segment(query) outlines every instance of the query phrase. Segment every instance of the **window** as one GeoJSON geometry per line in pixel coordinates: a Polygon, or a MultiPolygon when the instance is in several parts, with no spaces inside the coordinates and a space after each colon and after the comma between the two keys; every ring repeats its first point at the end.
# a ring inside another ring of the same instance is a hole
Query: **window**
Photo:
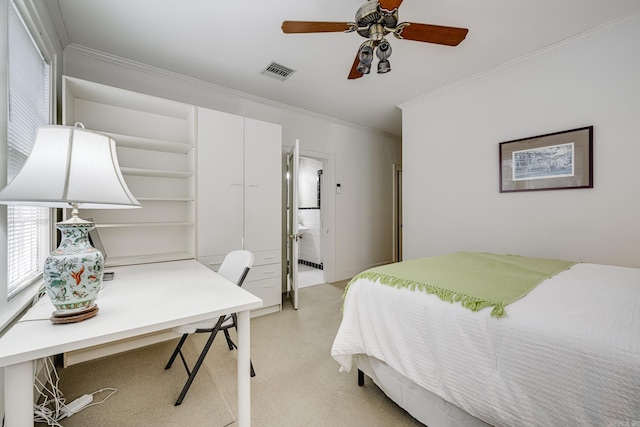
{"type": "MultiPolygon", "coordinates": [[[[31,151],[38,126],[50,124],[50,68],[29,32],[15,5],[11,2],[8,15],[8,103],[7,126],[7,183],[17,175],[31,151]]],[[[38,278],[42,273],[44,259],[49,251],[50,210],[46,208],[7,206],[7,295],[9,300],[38,278]]]]}

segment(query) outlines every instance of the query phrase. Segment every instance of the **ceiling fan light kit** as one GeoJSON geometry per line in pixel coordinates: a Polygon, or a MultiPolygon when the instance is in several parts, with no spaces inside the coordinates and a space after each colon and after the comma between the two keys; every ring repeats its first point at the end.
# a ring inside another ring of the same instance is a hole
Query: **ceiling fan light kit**
{"type": "Polygon", "coordinates": [[[348,76],[349,79],[357,79],[370,72],[374,50],[379,60],[378,65],[378,73],[383,74],[391,71],[389,59],[392,51],[391,46],[384,36],[392,33],[396,38],[452,46],[456,46],[465,39],[469,29],[407,22],[399,23],[398,9],[403,0],[369,0],[360,7],[355,16],[355,22],[284,21],[282,25],[283,32],[287,34],[304,33],[337,32],[356,32],[361,36],[367,39],[359,48],[351,70],[348,76]]]}
{"type": "Polygon", "coordinates": [[[388,59],[390,56],[392,51],[391,46],[387,41],[383,39],[378,46],[376,50],[376,55],[379,59],[378,66],[378,74],[383,74],[391,71],[390,63],[388,59]]]}

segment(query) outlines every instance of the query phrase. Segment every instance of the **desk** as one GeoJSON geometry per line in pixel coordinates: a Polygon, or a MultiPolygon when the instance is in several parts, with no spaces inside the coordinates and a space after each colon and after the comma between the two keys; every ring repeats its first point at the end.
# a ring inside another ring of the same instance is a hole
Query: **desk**
{"type": "MultiPolygon", "coordinates": [[[[114,281],[106,282],[96,301],[100,312],[94,317],[79,323],[54,325],[48,319],[55,308],[45,296],[21,318],[0,340],[0,366],[5,368],[5,426],[10,427],[33,426],[33,376],[35,360],[57,354],[134,337],[171,328],[188,323],[210,319],[234,312],[238,314],[238,427],[250,426],[250,310],[262,307],[262,300],[227,280],[194,260],[187,260],[113,268],[115,275],[114,281]]],[[[176,384],[176,394],[183,385],[176,384]]]]}

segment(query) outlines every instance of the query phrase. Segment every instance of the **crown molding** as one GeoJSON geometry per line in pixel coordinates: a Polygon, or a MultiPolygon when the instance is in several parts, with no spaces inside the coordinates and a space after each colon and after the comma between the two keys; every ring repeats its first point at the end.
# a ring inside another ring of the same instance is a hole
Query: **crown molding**
{"type": "Polygon", "coordinates": [[[66,52],[86,57],[118,66],[131,69],[143,73],[156,76],[175,81],[180,83],[198,87],[208,90],[221,92],[265,105],[279,108],[328,121],[345,126],[365,131],[396,140],[400,140],[398,136],[367,127],[303,109],[243,92],[232,89],[178,73],[163,69],[139,62],[113,55],[78,44],[71,43],[63,50],[66,52]]]}

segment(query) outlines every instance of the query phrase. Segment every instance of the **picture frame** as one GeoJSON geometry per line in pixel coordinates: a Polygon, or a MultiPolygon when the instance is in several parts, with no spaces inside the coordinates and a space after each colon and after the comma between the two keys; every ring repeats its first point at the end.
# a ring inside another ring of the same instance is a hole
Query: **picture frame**
{"type": "Polygon", "coordinates": [[[500,193],[511,192],[587,188],[593,188],[593,126],[574,129],[499,143],[499,149],[500,193]]]}

